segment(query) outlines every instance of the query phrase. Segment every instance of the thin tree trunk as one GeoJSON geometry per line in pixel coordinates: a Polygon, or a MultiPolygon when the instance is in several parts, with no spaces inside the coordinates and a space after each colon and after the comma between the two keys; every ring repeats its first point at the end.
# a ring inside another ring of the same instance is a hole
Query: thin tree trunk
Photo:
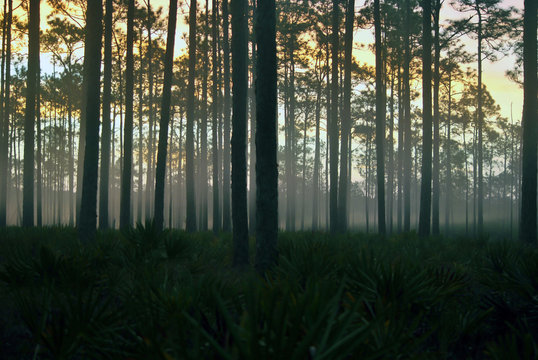
{"type": "Polygon", "coordinates": [[[170,117],[171,91],[173,76],[173,64],[174,46],[177,12],[177,0],[170,0],[169,7],[168,25],[166,46],[163,90],[161,108],[161,118],[160,125],[157,162],[155,189],[155,207],[154,212],[155,226],[161,231],[164,224],[164,194],[165,180],[168,132],[170,117]]]}
{"type": "Polygon", "coordinates": [[[537,192],[537,140],[538,134],[537,111],[537,89],[538,85],[537,76],[537,59],[536,55],[537,21],[536,15],[537,11],[537,6],[536,1],[530,0],[525,0],[524,27],[524,97],[523,120],[522,119],[523,131],[522,171],[521,204],[520,240],[536,244],[537,238],[537,206],[536,202],[537,192]]]}
{"type": "Polygon", "coordinates": [[[207,105],[208,93],[208,84],[209,46],[208,44],[209,18],[208,0],[205,0],[205,28],[203,40],[203,55],[202,78],[202,90],[201,113],[201,118],[199,123],[200,129],[200,169],[199,174],[200,190],[200,210],[201,214],[199,227],[201,231],[208,231],[208,165],[207,142],[207,129],[208,109],[207,105]]]}
{"type": "Polygon", "coordinates": [[[212,177],[213,195],[213,232],[217,235],[220,231],[221,225],[219,185],[219,175],[220,165],[218,143],[218,99],[219,95],[218,90],[218,71],[217,46],[219,37],[218,32],[218,0],[212,0],[212,149],[213,171],[212,177]]]}
{"type": "Polygon", "coordinates": [[[410,0],[405,0],[404,53],[403,86],[404,129],[404,184],[403,188],[404,198],[404,231],[410,231],[411,219],[411,183],[412,161],[412,143],[411,120],[410,107],[411,109],[410,98],[410,64],[411,60],[410,37],[411,7],[410,0]]]}
{"type": "Polygon", "coordinates": [[[440,172],[440,157],[439,153],[440,143],[439,125],[440,127],[439,100],[440,70],[440,53],[441,49],[439,35],[439,23],[441,7],[442,5],[441,0],[435,0],[433,16],[434,16],[434,63],[433,86],[433,171],[432,178],[433,182],[432,187],[432,231],[433,235],[439,235],[440,231],[439,219],[440,215],[440,207],[439,203],[440,197],[440,186],[439,182],[440,172]]]}
{"type": "Polygon", "coordinates": [[[224,92],[223,141],[223,201],[222,207],[223,215],[223,231],[231,231],[231,216],[230,193],[231,188],[230,177],[230,167],[231,163],[230,152],[230,134],[231,130],[230,125],[230,65],[229,42],[229,17],[228,0],[223,0],[223,40],[224,92]]]}
{"type": "Polygon", "coordinates": [[[478,27],[477,31],[478,43],[478,94],[477,96],[478,106],[477,110],[478,112],[478,183],[477,208],[478,206],[478,220],[477,229],[479,234],[483,234],[483,125],[483,121],[482,102],[483,104],[482,78],[482,15],[478,6],[477,5],[478,21],[478,27]]]}
{"type": "Polygon", "coordinates": [[[377,165],[376,169],[377,173],[377,188],[378,232],[383,235],[386,233],[385,217],[385,199],[384,158],[385,125],[386,115],[386,107],[385,92],[383,84],[383,61],[382,54],[381,31],[379,0],[374,0],[375,43],[376,53],[376,155],[377,165]]]}
{"type": "Polygon", "coordinates": [[[105,18],[104,55],[104,70],[103,87],[102,110],[102,131],[101,154],[100,184],[99,207],[99,228],[104,229],[109,228],[109,180],[111,136],[110,131],[110,112],[111,96],[112,74],[112,22],[113,0],[106,0],[105,4],[106,8],[105,18]]]}
{"type": "Polygon", "coordinates": [[[339,139],[338,130],[338,94],[339,90],[338,83],[338,68],[339,46],[339,0],[333,0],[332,19],[332,66],[331,115],[328,130],[330,134],[330,229],[331,233],[337,232],[338,218],[338,200],[337,196],[338,192],[338,143],[339,139]]]}
{"type": "Polygon", "coordinates": [[[126,60],[125,83],[125,116],[123,166],[121,190],[120,211],[120,229],[125,229],[131,226],[131,205],[132,159],[133,107],[134,79],[134,63],[133,52],[134,30],[134,13],[135,7],[134,0],[128,0],[127,23],[127,44],[126,60]]]}
{"type": "Polygon", "coordinates": [[[152,218],[152,191],[154,190],[153,169],[154,165],[153,161],[154,145],[153,138],[154,140],[154,123],[155,123],[153,102],[154,88],[153,59],[152,28],[152,12],[150,0],[147,0],[147,15],[146,24],[148,35],[148,47],[147,51],[148,67],[148,139],[147,160],[146,181],[145,218],[148,219],[152,218]]]}
{"type": "Polygon", "coordinates": [[[419,236],[426,237],[430,234],[431,206],[431,191],[432,169],[432,119],[431,72],[431,0],[423,0],[422,4],[423,12],[423,50],[422,54],[423,68],[423,84],[422,88],[423,98],[423,138],[422,161],[422,172],[420,202],[419,236]]]}
{"type": "Polygon", "coordinates": [[[36,106],[37,84],[37,79],[39,68],[39,51],[40,14],[40,0],[30,0],[29,7],[29,27],[27,80],[25,117],[24,128],[24,173],[23,196],[23,220],[22,225],[26,227],[34,226],[34,133],[36,106]]]}
{"type": "Polygon", "coordinates": [[[189,23],[189,58],[188,62],[189,68],[187,96],[187,118],[186,141],[186,201],[187,205],[186,214],[186,230],[192,232],[196,230],[196,214],[195,193],[194,172],[195,168],[194,161],[194,131],[195,111],[194,107],[195,93],[196,38],[196,0],[191,0],[190,4],[189,23]]]}
{"type": "Polygon", "coordinates": [[[344,79],[343,110],[341,127],[340,170],[338,208],[338,225],[339,231],[343,233],[348,230],[347,217],[348,208],[347,204],[348,160],[348,140],[351,129],[351,76],[352,54],[353,43],[354,13],[355,0],[348,0],[346,8],[345,30],[344,79]]]}

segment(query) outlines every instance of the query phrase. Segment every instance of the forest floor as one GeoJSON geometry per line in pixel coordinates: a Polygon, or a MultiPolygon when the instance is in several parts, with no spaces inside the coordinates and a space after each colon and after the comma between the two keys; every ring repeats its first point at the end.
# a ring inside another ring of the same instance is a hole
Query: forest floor
{"type": "Polygon", "coordinates": [[[335,236],[308,232],[279,234],[279,264],[263,278],[251,270],[235,271],[231,266],[231,234],[217,237],[210,233],[187,234],[179,231],[158,232],[149,224],[123,233],[115,231],[99,232],[95,243],[81,245],[76,239],[76,229],[59,227],[23,229],[13,227],[0,230],[0,358],[8,359],[286,359],[538,359],[538,249],[515,242],[472,239],[418,238],[413,232],[385,238],[356,234],[335,236]]]}

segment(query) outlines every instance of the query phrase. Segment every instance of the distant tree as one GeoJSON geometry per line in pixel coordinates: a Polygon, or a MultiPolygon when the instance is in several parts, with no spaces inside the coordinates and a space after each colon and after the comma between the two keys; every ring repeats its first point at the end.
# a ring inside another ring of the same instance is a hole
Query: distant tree
{"type": "Polygon", "coordinates": [[[242,267],[248,264],[249,260],[248,241],[247,177],[246,166],[246,141],[247,119],[248,81],[248,43],[247,0],[232,0],[231,6],[232,16],[232,75],[233,89],[232,144],[232,210],[233,232],[233,264],[237,267],[242,267]]]}
{"type": "Polygon", "coordinates": [[[458,10],[467,13],[472,13],[469,17],[453,22],[457,32],[471,34],[476,36],[477,44],[477,68],[478,72],[477,119],[478,144],[477,159],[477,210],[478,232],[483,233],[483,148],[484,150],[483,140],[484,118],[482,109],[483,103],[483,93],[482,76],[483,60],[487,59],[492,60],[496,59],[495,52],[507,52],[506,47],[510,46],[510,42],[506,41],[506,35],[510,33],[514,24],[514,19],[511,18],[512,9],[503,9],[499,7],[500,0],[459,0],[458,5],[458,10]]]}
{"type": "Polygon", "coordinates": [[[201,115],[198,124],[200,133],[199,172],[199,196],[200,220],[199,229],[206,232],[208,228],[208,154],[207,145],[208,99],[208,83],[209,61],[209,47],[208,43],[209,31],[209,11],[208,7],[209,1],[205,0],[205,12],[204,16],[205,20],[202,26],[203,38],[201,46],[202,52],[201,56],[202,66],[202,94],[200,108],[201,106],[201,115]]]}
{"type": "Polygon", "coordinates": [[[530,243],[536,243],[537,239],[537,206],[536,202],[537,192],[537,140],[538,136],[537,101],[537,92],[538,88],[537,73],[537,2],[533,0],[525,0],[524,25],[524,94],[523,119],[522,118],[523,131],[522,174],[520,240],[530,243]]]}
{"type": "Polygon", "coordinates": [[[376,72],[376,139],[377,181],[378,220],[378,230],[380,234],[386,234],[385,217],[385,180],[384,161],[385,157],[384,148],[385,134],[386,106],[385,91],[383,81],[383,69],[384,69],[381,36],[382,28],[381,30],[380,9],[379,0],[374,0],[374,14],[375,32],[376,72]]]}
{"type": "Polygon", "coordinates": [[[342,137],[340,152],[341,159],[340,164],[340,174],[338,204],[338,226],[340,232],[346,232],[348,226],[347,222],[348,212],[347,200],[348,194],[348,148],[351,124],[351,70],[352,60],[353,38],[353,31],[355,16],[354,12],[355,0],[348,0],[346,6],[345,32],[344,69],[344,98],[343,111],[341,125],[341,139],[342,137]]]}
{"type": "Polygon", "coordinates": [[[194,165],[194,122],[195,113],[194,109],[195,89],[196,53],[196,14],[197,0],[191,0],[190,4],[189,21],[189,58],[188,63],[189,73],[188,78],[187,101],[186,158],[186,200],[187,205],[186,214],[186,230],[192,232],[196,230],[196,206],[195,202],[194,165]]]}
{"type": "Polygon", "coordinates": [[[432,233],[437,236],[440,232],[439,220],[440,214],[440,183],[439,179],[440,175],[440,124],[439,101],[440,73],[440,54],[441,50],[440,37],[440,16],[442,4],[442,0],[434,0],[433,14],[434,38],[434,52],[433,91],[433,143],[432,186],[432,233]]]}
{"type": "Polygon", "coordinates": [[[85,242],[94,240],[97,220],[97,191],[99,148],[99,127],[100,97],[100,79],[102,36],[103,31],[102,18],[102,0],[96,0],[88,3],[86,15],[86,26],[85,55],[89,59],[84,63],[87,67],[84,72],[87,77],[86,104],[86,134],[84,162],[84,172],[83,176],[80,221],[78,225],[78,231],[80,240],[85,242]]]}
{"type": "Polygon", "coordinates": [[[154,209],[156,227],[160,230],[163,226],[164,220],[164,192],[166,165],[168,130],[170,118],[171,91],[173,76],[173,64],[174,46],[177,12],[177,0],[170,0],[169,9],[167,37],[165,58],[164,79],[161,108],[161,116],[160,125],[158,150],[156,174],[155,193],[155,211],[154,209]]]}
{"type": "Polygon", "coordinates": [[[231,216],[230,193],[231,189],[230,176],[231,157],[230,146],[230,110],[231,106],[230,101],[230,62],[229,39],[229,6],[228,0],[223,0],[222,4],[223,14],[222,12],[223,24],[223,70],[224,92],[223,109],[224,113],[223,118],[223,163],[222,186],[223,190],[222,209],[222,229],[225,231],[231,231],[231,216]]]}
{"type": "Polygon", "coordinates": [[[218,0],[212,0],[212,23],[211,27],[212,31],[212,111],[212,148],[213,172],[212,176],[213,196],[213,230],[215,234],[220,233],[221,223],[219,180],[219,173],[220,167],[218,143],[218,120],[219,106],[218,102],[219,94],[218,84],[219,80],[217,51],[219,38],[218,33],[219,28],[218,19],[218,0]]]}
{"type": "Polygon", "coordinates": [[[8,168],[9,131],[10,115],[11,103],[10,105],[11,71],[11,34],[13,9],[12,8],[12,0],[8,0],[8,9],[4,9],[4,13],[6,21],[4,23],[3,40],[5,40],[5,53],[2,54],[2,75],[3,83],[1,84],[2,90],[2,97],[0,97],[0,117],[2,120],[0,123],[0,174],[3,174],[0,177],[0,227],[5,227],[7,224],[7,189],[9,173],[8,175],[8,168]]]}
{"type": "Polygon", "coordinates": [[[338,107],[339,109],[338,97],[339,89],[338,82],[339,72],[338,74],[339,42],[339,0],[333,0],[332,5],[332,38],[331,59],[332,63],[331,86],[331,112],[330,121],[328,126],[328,130],[330,142],[330,226],[330,232],[334,234],[337,230],[338,220],[338,144],[339,139],[338,128],[338,107]]]}
{"type": "Polygon", "coordinates": [[[422,73],[422,84],[423,114],[422,118],[423,122],[422,170],[420,201],[419,235],[423,237],[429,236],[430,232],[431,208],[431,190],[432,168],[432,103],[431,84],[432,78],[431,63],[431,4],[431,0],[423,0],[422,3],[423,14],[422,45],[423,46],[422,55],[423,68],[422,73]]]}
{"type": "Polygon", "coordinates": [[[109,186],[110,152],[111,139],[110,124],[112,77],[112,58],[113,8],[113,0],[105,0],[106,12],[104,22],[104,69],[102,106],[102,130],[101,153],[100,181],[99,184],[100,188],[99,199],[99,228],[104,229],[108,228],[109,206],[109,186]]]}
{"type": "Polygon", "coordinates": [[[127,32],[126,55],[125,84],[125,113],[124,136],[123,167],[122,176],[120,208],[120,229],[127,229],[131,224],[131,193],[132,171],[132,161],[133,121],[133,106],[134,84],[134,57],[133,53],[134,31],[134,15],[135,7],[134,0],[129,0],[127,12],[127,32]]]}
{"type": "Polygon", "coordinates": [[[26,104],[24,128],[24,163],[23,198],[23,218],[22,225],[26,227],[34,226],[34,133],[36,109],[37,79],[39,68],[39,50],[40,16],[40,0],[30,0],[29,5],[28,38],[28,60],[27,77],[26,104]]]}
{"type": "Polygon", "coordinates": [[[277,262],[278,208],[278,179],[277,156],[277,68],[276,45],[276,17],[275,0],[257,0],[255,23],[255,31],[257,51],[256,62],[256,183],[257,187],[256,202],[256,269],[259,273],[263,273],[277,262]]]}

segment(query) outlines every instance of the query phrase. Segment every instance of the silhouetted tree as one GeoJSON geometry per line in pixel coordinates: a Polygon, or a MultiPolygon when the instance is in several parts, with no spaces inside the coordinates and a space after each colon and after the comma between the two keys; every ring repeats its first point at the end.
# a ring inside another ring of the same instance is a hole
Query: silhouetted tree
{"type": "Polygon", "coordinates": [[[39,70],[39,44],[40,22],[40,0],[30,0],[29,5],[28,38],[28,61],[27,76],[26,105],[24,127],[24,169],[23,192],[23,226],[29,227],[34,225],[34,134],[37,86],[37,78],[39,70]]]}
{"type": "Polygon", "coordinates": [[[256,183],[257,187],[256,202],[256,268],[258,272],[263,273],[277,262],[278,208],[278,179],[277,156],[277,68],[276,45],[276,17],[275,0],[257,0],[255,23],[255,31],[257,51],[256,62],[256,183]]]}
{"type": "Polygon", "coordinates": [[[354,13],[355,0],[348,0],[346,6],[345,34],[344,67],[344,98],[343,111],[341,125],[341,139],[342,137],[340,152],[340,173],[338,207],[338,226],[340,232],[346,232],[347,228],[348,206],[347,207],[348,187],[348,148],[349,142],[346,140],[350,137],[351,119],[351,70],[352,60],[353,38],[353,28],[355,18],[354,13]]]}
{"type": "Polygon", "coordinates": [[[125,84],[125,113],[124,136],[123,167],[122,175],[120,209],[120,229],[128,228],[131,224],[131,193],[132,171],[132,152],[133,130],[133,106],[134,84],[134,57],[133,53],[134,31],[134,13],[135,7],[134,0],[129,0],[127,12],[127,32],[126,55],[125,84]]]}
{"type": "Polygon", "coordinates": [[[164,191],[166,167],[168,132],[170,117],[171,91],[173,76],[173,65],[174,45],[176,24],[177,12],[177,0],[170,0],[169,9],[167,37],[165,58],[164,79],[161,108],[161,114],[156,174],[155,189],[155,205],[154,216],[157,229],[162,229],[164,222],[164,191]]]}
{"type": "Polygon", "coordinates": [[[84,172],[83,176],[80,218],[80,222],[78,226],[79,237],[81,241],[91,241],[95,239],[95,235],[97,219],[97,191],[98,171],[99,149],[99,132],[100,92],[100,79],[102,36],[103,29],[102,20],[102,0],[95,0],[88,3],[86,14],[86,34],[85,45],[86,49],[85,54],[89,59],[84,63],[87,67],[84,72],[87,77],[86,102],[86,134],[84,162],[84,172]]]}
{"type": "Polygon", "coordinates": [[[196,206],[195,202],[194,165],[194,120],[195,115],[194,111],[195,85],[196,47],[196,14],[197,0],[191,0],[190,4],[189,21],[189,55],[188,66],[189,70],[188,78],[187,101],[187,118],[186,141],[186,200],[187,205],[186,214],[186,230],[192,232],[196,230],[196,206]]]}
{"type": "Polygon", "coordinates": [[[109,192],[110,147],[111,143],[110,122],[112,79],[112,43],[113,23],[112,19],[113,7],[113,0],[106,0],[105,3],[106,10],[104,22],[105,22],[104,37],[104,66],[102,106],[102,130],[101,153],[100,181],[99,184],[100,188],[99,199],[99,228],[104,229],[108,228],[109,192]]]}
{"type": "Polygon", "coordinates": [[[378,230],[380,234],[386,234],[385,217],[385,181],[384,160],[385,156],[384,151],[385,132],[386,110],[386,106],[385,93],[383,81],[383,45],[381,41],[381,25],[379,4],[379,0],[374,0],[375,43],[376,61],[376,137],[377,185],[378,217],[378,230]]]}
{"type": "Polygon", "coordinates": [[[431,207],[431,190],[432,168],[432,109],[431,86],[432,75],[431,68],[431,0],[422,0],[423,17],[422,42],[423,47],[422,54],[422,73],[423,125],[422,170],[420,201],[419,235],[426,238],[430,233],[431,207]]]}
{"type": "Polygon", "coordinates": [[[248,43],[247,0],[232,0],[231,6],[232,18],[232,76],[233,88],[232,143],[232,210],[233,232],[233,264],[237,267],[242,267],[248,264],[249,260],[248,241],[247,177],[246,166],[246,141],[247,119],[248,81],[248,43]]]}
{"type": "Polygon", "coordinates": [[[537,239],[537,206],[536,202],[537,192],[537,140],[538,136],[537,101],[537,91],[538,87],[537,74],[537,2],[532,0],[525,0],[524,25],[524,96],[523,117],[522,121],[523,131],[522,174],[520,239],[526,242],[532,243],[536,243],[537,239]]]}

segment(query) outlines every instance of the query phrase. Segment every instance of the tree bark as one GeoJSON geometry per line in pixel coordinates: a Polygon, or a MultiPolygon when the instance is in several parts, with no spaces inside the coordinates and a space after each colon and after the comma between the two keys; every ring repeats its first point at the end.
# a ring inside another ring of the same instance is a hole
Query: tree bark
{"type": "Polygon", "coordinates": [[[230,167],[231,163],[230,154],[230,91],[230,65],[229,42],[229,17],[228,0],[223,0],[223,43],[224,91],[223,142],[223,179],[222,183],[223,189],[222,209],[223,221],[222,225],[223,231],[231,231],[231,217],[230,194],[231,187],[230,178],[230,167]]]}
{"type": "Polygon", "coordinates": [[[102,0],[96,0],[88,3],[86,14],[86,36],[85,45],[87,49],[84,54],[89,57],[86,62],[87,68],[85,71],[87,88],[86,94],[87,98],[86,103],[86,134],[84,164],[80,218],[80,223],[78,227],[79,235],[80,240],[84,242],[95,240],[95,235],[97,220],[97,191],[99,148],[99,122],[100,100],[100,78],[102,35],[102,0]]]}
{"type": "Polygon", "coordinates": [[[384,150],[385,133],[386,107],[385,92],[383,82],[383,66],[381,34],[381,26],[380,17],[379,0],[374,0],[375,43],[376,59],[376,139],[377,185],[378,232],[383,235],[386,233],[385,216],[385,194],[384,161],[385,157],[384,150]]]}
{"type": "Polygon", "coordinates": [[[122,181],[121,188],[120,215],[120,229],[125,229],[131,226],[131,194],[132,162],[133,104],[134,82],[134,61],[133,52],[134,30],[134,0],[129,0],[128,4],[127,19],[127,43],[125,79],[125,113],[124,136],[124,144],[122,181]]]}
{"type": "Polygon", "coordinates": [[[276,17],[275,0],[258,0],[257,4],[255,21],[257,53],[256,78],[256,179],[257,186],[256,207],[256,269],[259,273],[263,273],[274,265],[277,261],[278,207],[277,130],[277,68],[276,45],[276,17]]]}
{"type": "Polygon", "coordinates": [[[212,149],[213,171],[212,177],[213,195],[213,231],[216,235],[220,232],[221,224],[219,185],[220,160],[219,158],[218,137],[218,99],[219,95],[218,90],[218,70],[217,47],[219,37],[218,32],[218,0],[212,0],[212,83],[212,149]]]}
{"type": "Polygon", "coordinates": [[[232,124],[233,128],[232,139],[232,210],[233,232],[233,266],[238,267],[247,266],[249,261],[248,238],[247,180],[246,163],[246,142],[247,120],[248,86],[248,43],[247,0],[232,0],[232,57],[233,107],[232,124]]]}
{"type": "Polygon", "coordinates": [[[22,226],[27,227],[34,226],[34,134],[37,87],[37,77],[39,69],[40,15],[40,0],[30,0],[29,7],[29,27],[27,80],[25,117],[24,128],[24,167],[23,190],[23,217],[22,226]]]}
{"type": "Polygon", "coordinates": [[[339,232],[344,233],[348,230],[347,220],[348,214],[347,198],[348,166],[348,140],[351,129],[351,72],[352,60],[354,17],[355,0],[348,0],[346,8],[345,33],[344,68],[344,89],[343,110],[341,126],[340,169],[338,208],[338,224],[339,232]]]}
{"type": "Polygon", "coordinates": [[[524,103],[522,124],[523,128],[522,176],[521,201],[520,239],[525,242],[536,244],[537,238],[537,206],[536,202],[537,192],[537,141],[538,133],[537,110],[537,89],[538,85],[537,76],[537,60],[536,56],[537,50],[536,46],[537,30],[537,5],[536,1],[530,0],[525,0],[524,27],[524,103]]]}
{"type": "Polygon", "coordinates": [[[430,234],[431,205],[432,156],[432,105],[431,82],[432,78],[431,65],[431,0],[422,0],[423,16],[423,49],[422,53],[423,69],[422,83],[423,111],[423,138],[422,161],[422,172],[420,202],[419,236],[426,237],[430,234]]]}
{"type": "Polygon", "coordinates": [[[330,134],[330,232],[335,233],[338,228],[338,200],[337,196],[338,190],[338,143],[339,139],[338,128],[338,95],[339,91],[338,82],[338,68],[339,46],[339,0],[333,0],[332,19],[332,44],[331,53],[332,57],[331,110],[331,115],[328,130],[330,134]]]}
{"type": "Polygon", "coordinates": [[[155,190],[155,198],[154,202],[155,206],[154,213],[155,225],[158,230],[162,230],[164,223],[164,193],[168,134],[168,130],[170,118],[171,90],[173,77],[173,65],[174,47],[177,12],[177,0],[170,0],[169,7],[168,25],[164,69],[164,78],[162,99],[161,108],[161,116],[160,125],[156,173],[155,190]]]}
{"type": "Polygon", "coordinates": [[[110,112],[111,96],[112,74],[112,26],[113,0],[106,0],[105,4],[106,10],[105,16],[104,53],[104,69],[103,86],[102,109],[102,130],[101,153],[100,185],[99,206],[99,228],[104,229],[108,228],[109,198],[109,180],[110,158],[111,132],[110,134],[110,112]]]}
{"type": "Polygon", "coordinates": [[[186,231],[191,232],[196,231],[196,214],[194,172],[195,171],[194,156],[194,129],[195,113],[194,109],[195,91],[196,41],[196,14],[197,0],[191,0],[190,4],[189,23],[189,58],[188,63],[189,71],[188,78],[187,101],[187,118],[186,141],[186,200],[187,204],[186,215],[186,231]]]}

